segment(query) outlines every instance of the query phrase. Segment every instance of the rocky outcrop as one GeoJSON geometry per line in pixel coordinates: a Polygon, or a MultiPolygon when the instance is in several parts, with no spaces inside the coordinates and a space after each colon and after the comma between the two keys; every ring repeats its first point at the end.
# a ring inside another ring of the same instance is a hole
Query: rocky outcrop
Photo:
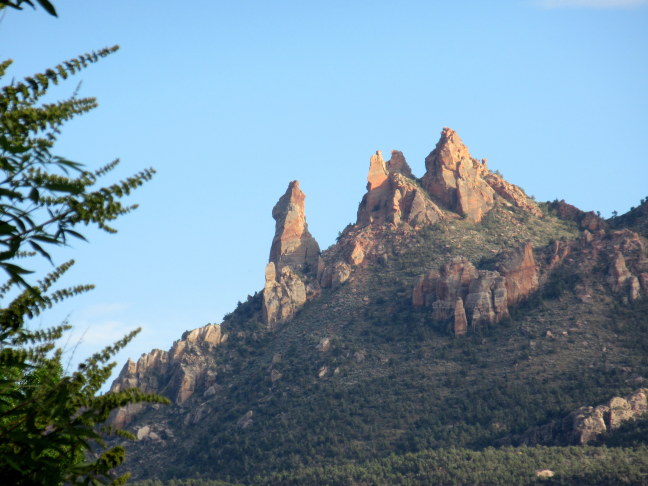
{"type": "MultiPolygon", "coordinates": [[[[615,249],[610,259],[608,275],[608,282],[615,293],[620,294],[632,301],[636,300],[643,294],[648,294],[648,258],[646,255],[646,245],[641,239],[637,238],[636,242],[639,246],[639,258],[634,261],[633,269],[635,274],[630,271],[626,262],[626,257],[621,249],[615,249]]],[[[629,259],[633,256],[629,254],[629,259]]]]}
{"type": "Polygon", "coordinates": [[[555,212],[559,218],[567,221],[571,221],[577,224],[580,229],[595,232],[607,228],[607,224],[602,218],[592,211],[587,212],[583,211],[572,205],[565,202],[565,200],[555,201],[549,203],[549,209],[555,212]]]}
{"type": "MultiPolygon", "coordinates": [[[[337,288],[348,280],[352,272],[352,267],[344,261],[338,261],[327,266],[323,265],[320,273],[318,277],[321,287],[326,288],[337,288]]],[[[363,259],[359,259],[356,264],[359,264],[363,259]]]]}
{"type": "Polygon", "coordinates": [[[573,411],[561,419],[553,421],[541,426],[528,429],[524,434],[502,441],[502,443],[521,445],[583,445],[604,440],[606,434],[617,429],[626,422],[638,419],[648,412],[648,389],[642,388],[625,397],[614,397],[606,403],[596,406],[585,406],[573,411]]]}
{"type": "Polygon", "coordinates": [[[486,159],[478,160],[473,158],[455,131],[447,127],[442,130],[441,137],[435,148],[425,160],[426,172],[421,181],[424,188],[447,208],[475,222],[480,222],[498,200],[506,205],[518,207],[538,217],[542,217],[542,213],[534,201],[527,196],[522,189],[506,181],[499,175],[488,171],[486,159]]]}
{"type": "Polygon", "coordinates": [[[509,315],[508,307],[518,303],[538,288],[538,275],[531,244],[527,243],[514,251],[502,253],[497,262],[497,271],[477,270],[471,262],[463,257],[456,257],[440,268],[420,277],[413,290],[412,299],[414,307],[428,307],[432,309],[432,320],[449,322],[455,335],[465,334],[469,329],[498,322],[509,315]]]}
{"type": "Polygon", "coordinates": [[[542,217],[543,213],[532,199],[527,196],[521,188],[510,183],[503,179],[500,175],[491,172],[485,175],[485,180],[495,192],[506,201],[512,205],[527,211],[532,214],[538,217],[542,217]]]}
{"type": "Polygon", "coordinates": [[[468,333],[468,323],[462,298],[459,297],[455,303],[455,307],[453,319],[453,332],[455,336],[462,336],[468,333]]]}
{"type": "Polygon", "coordinates": [[[309,295],[316,295],[317,289],[312,286],[311,281],[316,282],[314,278],[317,274],[320,258],[319,246],[308,230],[305,214],[305,194],[300,190],[298,181],[292,181],[284,194],[273,208],[272,215],[276,222],[275,231],[270,253],[270,258],[265,270],[265,284],[263,294],[263,317],[269,329],[276,329],[280,323],[290,318],[306,301],[309,295]]]}
{"type": "MultiPolygon", "coordinates": [[[[155,349],[149,353],[143,355],[135,362],[129,359],[112,385],[111,391],[116,392],[136,387],[146,393],[161,393],[180,405],[187,401],[197,390],[205,390],[215,382],[216,374],[212,350],[227,340],[227,334],[222,334],[220,325],[212,324],[184,333],[180,340],[176,341],[169,351],[155,349]]],[[[141,404],[133,404],[116,411],[111,419],[113,424],[120,427],[128,424],[132,419],[145,406],[141,404]]]]}
{"type": "Polygon", "coordinates": [[[598,285],[602,282],[606,282],[613,294],[619,297],[622,302],[633,301],[648,294],[648,240],[628,229],[613,231],[598,230],[595,234],[585,230],[580,238],[570,241],[557,241],[545,248],[542,269],[544,274],[539,280],[547,280],[553,272],[560,270],[562,276],[575,274],[578,288],[572,288],[586,298],[589,293],[588,287],[598,285]]]}
{"type": "Polygon", "coordinates": [[[504,276],[507,293],[507,305],[510,306],[518,303],[538,288],[539,283],[538,276],[538,271],[531,243],[527,242],[521,246],[511,251],[504,252],[500,254],[496,267],[499,273],[504,276]]]}
{"type": "Polygon", "coordinates": [[[391,157],[389,161],[387,161],[387,169],[389,173],[399,173],[408,178],[413,179],[414,177],[410,167],[401,151],[392,150],[391,157]]]}
{"type": "Polygon", "coordinates": [[[413,291],[413,305],[419,307],[423,306],[432,308],[432,320],[449,322],[453,331],[456,335],[466,334],[468,328],[476,328],[482,325],[495,323],[508,315],[505,280],[498,272],[488,271],[479,271],[465,257],[456,257],[436,271],[432,271],[425,275],[420,277],[413,291]]]}
{"type": "Polygon", "coordinates": [[[472,158],[467,148],[463,143],[456,132],[448,128],[444,128],[440,139],[435,148],[425,160],[426,172],[422,179],[422,184],[429,194],[438,199],[445,207],[462,215],[475,222],[479,222],[494,205],[494,191],[486,182],[484,178],[488,173],[486,164],[472,158]]]}
{"type": "Polygon", "coordinates": [[[305,214],[305,194],[300,190],[299,182],[295,180],[290,183],[287,190],[272,209],[272,216],[275,220],[275,233],[271,247],[269,261],[275,264],[278,269],[284,266],[288,266],[295,270],[299,270],[308,267],[312,270],[316,267],[320,251],[319,245],[309,232],[305,214]]]}
{"type": "Polygon", "coordinates": [[[307,296],[306,285],[300,276],[295,273],[290,267],[286,266],[280,268],[279,275],[276,270],[276,264],[272,261],[266,266],[265,275],[264,300],[263,307],[263,317],[269,329],[275,329],[278,324],[292,317],[295,313],[307,300],[307,296]]]}
{"type": "Polygon", "coordinates": [[[444,218],[441,210],[433,203],[425,192],[411,177],[411,171],[401,152],[392,151],[392,158],[386,165],[379,150],[371,157],[368,177],[367,192],[358,208],[357,224],[362,226],[374,223],[389,223],[397,226],[402,222],[415,227],[436,223],[444,218]]]}

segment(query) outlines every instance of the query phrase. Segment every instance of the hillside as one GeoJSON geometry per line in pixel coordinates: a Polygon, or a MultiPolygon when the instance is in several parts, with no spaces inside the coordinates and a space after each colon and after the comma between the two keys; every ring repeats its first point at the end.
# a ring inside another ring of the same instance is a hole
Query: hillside
{"type": "MultiPolygon", "coordinates": [[[[112,420],[133,429],[140,441],[129,445],[128,469],[139,479],[197,477],[242,482],[300,469],[307,477],[316,468],[382,461],[386,457],[443,448],[483,448],[520,443],[568,446],[604,442],[643,413],[645,397],[625,407],[626,412],[600,411],[607,428],[592,429],[591,420],[564,419],[581,407],[602,404],[645,388],[648,374],[648,241],[641,235],[561,202],[539,204],[488,167],[485,159],[475,160],[455,132],[447,128],[426,160],[426,174],[416,179],[402,153],[394,151],[386,163],[379,151],[371,157],[366,194],[359,205],[357,222],[342,231],[336,244],[321,252],[306,223],[305,196],[294,180],[271,213],[277,223],[262,291],[247,299],[222,321],[185,333],[168,352],[157,350],[127,363],[112,388],[116,390],[134,386],[164,394],[175,403],[168,407],[122,409],[112,420]],[[530,438],[541,428],[543,441],[530,438]],[[546,426],[560,421],[562,428],[546,426]]],[[[629,442],[617,436],[615,447],[629,442]]]]}

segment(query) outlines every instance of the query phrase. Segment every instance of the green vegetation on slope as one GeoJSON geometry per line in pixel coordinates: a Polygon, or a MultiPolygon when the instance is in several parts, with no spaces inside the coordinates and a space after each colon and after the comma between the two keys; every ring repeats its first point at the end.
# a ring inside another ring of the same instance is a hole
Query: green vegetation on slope
{"type": "MultiPolygon", "coordinates": [[[[413,454],[395,455],[358,464],[304,468],[255,478],[245,483],[251,485],[307,485],[330,486],[372,485],[437,485],[441,486],[466,485],[558,485],[613,486],[625,484],[638,486],[648,484],[648,449],[641,447],[635,449],[594,447],[534,447],[530,448],[488,448],[478,451],[456,448],[429,450],[413,454]]],[[[234,484],[205,479],[160,481],[150,480],[137,482],[133,486],[229,486],[234,484]]]]}
{"type": "Polygon", "coordinates": [[[141,449],[135,470],[139,477],[186,477],[188,470],[202,477],[249,482],[259,475],[325,467],[327,471],[390,456],[446,447],[482,449],[505,438],[564,415],[585,404],[596,404],[633,390],[632,378],[648,373],[648,364],[637,342],[621,331],[646,324],[631,305],[621,314],[612,299],[598,287],[591,303],[582,303],[573,293],[572,268],[556,274],[545,288],[511,311],[511,318],[459,340],[451,336],[442,324],[431,321],[429,309],[417,310],[411,306],[411,290],[419,274],[443,264],[451,256],[465,255],[481,268],[488,267],[498,250],[530,239],[538,248],[557,238],[573,238],[579,234],[572,225],[548,215],[541,219],[499,206],[479,226],[462,219],[409,234],[385,234],[386,257],[366,267],[359,267],[350,281],[306,304],[291,321],[274,333],[264,332],[260,317],[260,296],[251,297],[228,316],[223,326],[233,337],[220,349],[222,366],[217,378],[221,393],[209,398],[196,397],[194,404],[207,410],[198,423],[187,419],[181,408],[166,418],[151,411],[142,421],[167,420],[183,437],[165,446],[173,451],[173,464],[167,459],[169,452],[141,449]],[[324,353],[316,346],[325,338],[330,340],[330,349],[324,353]]]}

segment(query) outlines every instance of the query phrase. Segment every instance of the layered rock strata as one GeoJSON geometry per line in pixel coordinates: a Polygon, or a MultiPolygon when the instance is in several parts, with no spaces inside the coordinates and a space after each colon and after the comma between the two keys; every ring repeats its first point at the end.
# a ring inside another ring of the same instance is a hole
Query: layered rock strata
{"type": "Polygon", "coordinates": [[[263,317],[269,329],[276,329],[279,324],[293,316],[298,309],[305,303],[309,295],[314,295],[317,289],[312,287],[311,277],[315,276],[318,271],[320,249],[318,244],[309,232],[305,214],[305,194],[300,190],[298,181],[292,181],[284,194],[273,208],[272,215],[276,222],[275,233],[271,248],[269,261],[265,270],[265,284],[263,294],[263,317]]]}
{"type": "MultiPolygon", "coordinates": [[[[169,351],[154,349],[150,353],[144,354],[135,362],[129,359],[112,385],[111,391],[116,392],[132,388],[137,388],[146,393],[161,393],[180,405],[187,401],[197,390],[205,390],[215,382],[216,374],[215,362],[211,356],[213,349],[227,340],[227,334],[222,334],[220,325],[212,324],[184,333],[180,340],[175,342],[169,351]]],[[[111,419],[113,424],[120,427],[127,425],[144,406],[143,404],[132,404],[117,411],[111,419]]]]}
{"type": "Polygon", "coordinates": [[[509,315],[509,306],[517,304],[538,287],[538,275],[531,244],[527,243],[514,251],[502,254],[498,263],[498,271],[479,270],[465,257],[456,257],[436,270],[431,271],[420,277],[412,292],[412,302],[415,307],[428,307],[432,309],[432,320],[449,322],[454,335],[464,335],[469,329],[474,329],[480,326],[498,322],[509,315]]]}

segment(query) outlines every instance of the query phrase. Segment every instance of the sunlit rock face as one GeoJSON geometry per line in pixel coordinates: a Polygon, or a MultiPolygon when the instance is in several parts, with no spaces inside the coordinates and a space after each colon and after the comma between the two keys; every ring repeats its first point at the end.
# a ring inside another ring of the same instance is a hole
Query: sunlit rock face
{"type": "Polygon", "coordinates": [[[428,307],[432,309],[432,320],[451,322],[451,329],[456,336],[466,334],[468,330],[496,323],[509,316],[509,307],[518,303],[538,288],[538,274],[531,244],[527,243],[520,247],[501,254],[498,259],[496,271],[486,270],[478,270],[466,257],[455,257],[443,265],[437,270],[433,270],[420,277],[412,292],[412,302],[415,307],[428,307]]]}
{"type": "Polygon", "coordinates": [[[317,289],[309,289],[308,277],[317,275],[320,250],[317,242],[309,232],[305,214],[305,195],[300,189],[298,181],[292,181],[284,194],[273,208],[272,215],[276,222],[275,233],[271,247],[269,261],[265,271],[265,284],[263,294],[263,317],[269,329],[275,329],[284,321],[290,318],[307,301],[307,295],[316,293],[317,289]]]}
{"type": "Polygon", "coordinates": [[[426,172],[422,179],[422,184],[429,194],[436,198],[447,208],[458,213],[475,222],[479,222],[494,205],[494,191],[484,178],[489,172],[485,164],[472,158],[468,150],[456,132],[449,128],[444,128],[440,139],[435,148],[425,160],[426,172]]]}
{"type": "Polygon", "coordinates": [[[439,201],[444,207],[461,215],[474,222],[480,222],[498,200],[505,205],[519,207],[538,217],[542,217],[542,213],[533,200],[526,196],[522,189],[506,181],[499,175],[488,171],[486,159],[478,160],[472,157],[468,149],[455,131],[449,128],[444,128],[440,139],[435,148],[425,160],[426,172],[421,181],[423,186],[433,198],[439,201]]]}
{"type": "Polygon", "coordinates": [[[305,266],[316,267],[320,251],[319,245],[309,232],[305,214],[305,194],[301,191],[298,181],[291,181],[284,195],[277,202],[272,211],[272,215],[275,220],[275,233],[271,247],[269,261],[275,264],[278,268],[288,266],[294,269],[301,269],[305,266]]]}
{"type": "Polygon", "coordinates": [[[370,159],[370,164],[368,176],[367,191],[358,209],[357,224],[362,227],[373,223],[384,224],[389,224],[397,226],[401,223],[406,223],[414,227],[419,227],[438,222],[444,219],[442,212],[412,177],[411,170],[401,152],[392,151],[392,159],[385,164],[381,152],[377,151],[370,159]]]}
{"type": "MultiPolygon", "coordinates": [[[[203,327],[185,332],[180,340],[175,342],[169,351],[155,349],[143,355],[135,362],[129,359],[112,385],[110,391],[117,392],[132,388],[137,388],[146,393],[162,393],[178,405],[182,405],[198,390],[204,390],[215,383],[216,374],[212,356],[213,350],[227,340],[227,334],[223,334],[220,325],[210,324],[203,327]]],[[[116,411],[111,418],[111,424],[120,427],[125,426],[144,408],[145,404],[131,404],[116,411]]]]}

